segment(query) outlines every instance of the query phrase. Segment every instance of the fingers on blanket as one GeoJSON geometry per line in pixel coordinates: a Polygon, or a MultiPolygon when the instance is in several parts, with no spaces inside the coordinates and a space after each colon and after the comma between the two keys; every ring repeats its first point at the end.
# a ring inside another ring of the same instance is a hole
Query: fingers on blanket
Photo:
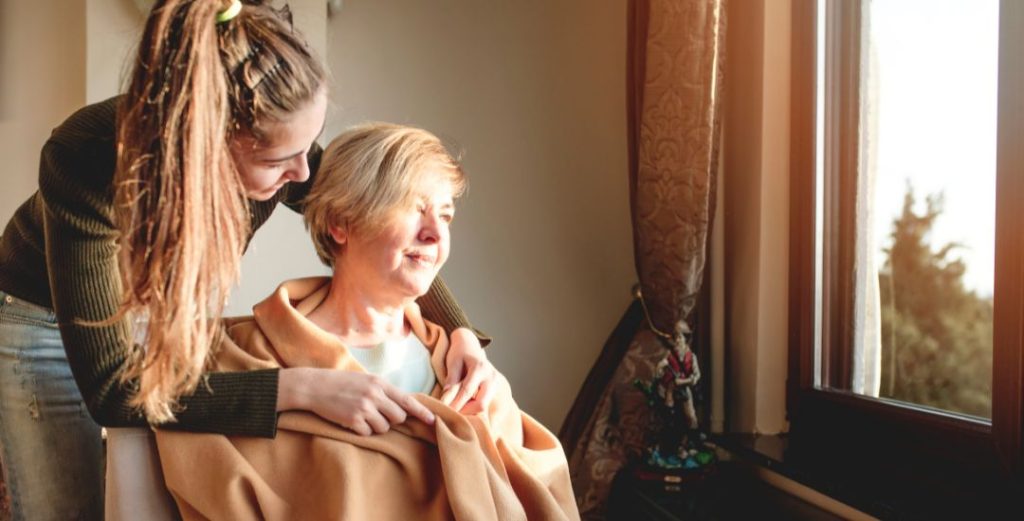
{"type": "Polygon", "coordinates": [[[464,363],[462,358],[460,357],[449,356],[446,361],[447,374],[444,384],[445,388],[450,388],[458,383],[462,377],[464,369],[464,363]]]}
{"type": "Polygon", "coordinates": [[[391,424],[388,419],[378,411],[371,411],[366,414],[365,423],[368,424],[373,433],[382,434],[387,432],[390,430],[391,424]]]}
{"type": "Polygon", "coordinates": [[[412,394],[404,392],[390,385],[385,385],[384,388],[390,400],[402,411],[403,415],[400,421],[391,422],[396,425],[404,422],[408,418],[404,415],[410,415],[429,425],[433,424],[435,420],[434,415],[428,408],[414,398],[412,394]]]}
{"type": "Polygon", "coordinates": [[[347,405],[342,408],[340,424],[361,435],[368,435],[388,432],[392,424],[402,423],[406,418],[406,412],[391,398],[389,384],[379,377],[371,375],[359,375],[366,379],[349,399],[347,405]]]}
{"type": "Polygon", "coordinates": [[[488,389],[498,374],[494,366],[485,359],[479,360],[467,361],[467,366],[466,368],[467,376],[460,390],[450,404],[452,408],[461,412],[468,402],[475,398],[485,406],[488,402],[482,399],[484,397],[482,393],[488,389]]]}
{"type": "Polygon", "coordinates": [[[480,403],[482,408],[486,409],[493,399],[496,393],[497,386],[493,384],[494,380],[487,380],[482,383],[477,394],[477,399],[480,403]]]}
{"type": "Polygon", "coordinates": [[[364,398],[357,403],[356,409],[349,414],[347,418],[343,417],[342,425],[348,428],[358,434],[366,436],[376,433],[388,432],[391,424],[379,410],[379,404],[375,400],[368,398],[364,398]]]}

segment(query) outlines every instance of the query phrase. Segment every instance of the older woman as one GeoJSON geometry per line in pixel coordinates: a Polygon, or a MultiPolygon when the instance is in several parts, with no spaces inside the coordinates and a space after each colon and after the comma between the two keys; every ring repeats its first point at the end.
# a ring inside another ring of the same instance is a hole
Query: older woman
{"type": "Polygon", "coordinates": [[[303,410],[283,413],[276,440],[159,431],[157,437],[165,479],[185,519],[265,518],[270,519],[578,519],[564,455],[554,435],[516,407],[505,379],[495,374],[475,397],[455,398],[458,388],[443,389],[448,338],[443,329],[423,319],[414,299],[425,293],[449,256],[454,202],[466,186],[461,168],[435,136],[421,129],[378,123],[361,126],[338,136],[324,152],[320,174],[305,203],[307,223],[322,261],[333,267],[333,277],[288,281],[254,309],[254,316],[234,322],[229,329],[231,339],[216,357],[219,371],[292,366],[360,371],[388,386],[410,392],[435,415],[432,426],[406,415],[401,408],[379,411],[372,406],[351,408],[346,430],[303,410]]]}

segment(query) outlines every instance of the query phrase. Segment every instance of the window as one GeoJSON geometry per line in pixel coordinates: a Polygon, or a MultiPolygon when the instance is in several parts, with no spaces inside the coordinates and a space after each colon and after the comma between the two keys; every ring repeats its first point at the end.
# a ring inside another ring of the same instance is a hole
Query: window
{"type": "Polygon", "coordinates": [[[794,0],[793,33],[790,339],[789,411],[794,445],[804,447],[809,458],[825,458],[848,470],[852,479],[873,479],[893,490],[892,501],[917,501],[935,514],[987,495],[1021,475],[1024,338],[1024,241],[1019,230],[1024,219],[1024,65],[1017,56],[1024,45],[1024,2],[1009,0],[794,0]]]}

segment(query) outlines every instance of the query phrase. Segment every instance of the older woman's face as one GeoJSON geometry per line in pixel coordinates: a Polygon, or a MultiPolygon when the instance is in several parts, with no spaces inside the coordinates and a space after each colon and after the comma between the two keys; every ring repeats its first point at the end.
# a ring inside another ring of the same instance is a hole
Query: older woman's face
{"type": "Polygon", "coordinates": [[[355,231],[347,236],[335,259],[335,273],[350,277],[358,277],[385,297],[408,299],[418,297],[426,293],[449,255],[450,243],[449,227],[454,216],[453,186],[444,173],[428,173],[414,192],[411,204],[393,210],[383,228],[376,234],[366,234],[355,231]]]}

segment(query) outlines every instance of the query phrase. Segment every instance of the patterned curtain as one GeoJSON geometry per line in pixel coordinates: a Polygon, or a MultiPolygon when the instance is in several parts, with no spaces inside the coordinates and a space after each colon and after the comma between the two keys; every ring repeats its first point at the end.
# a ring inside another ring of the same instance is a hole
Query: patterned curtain
{"type": "Polygon", "coordinates": [[[628,109],[630,170],[629,174],[635,262],[648,318],[641,318],[635,302],[622,323],[642,324],[629,341],[613,342],[623,326],[617,328],[584,386],[584,390],[600,389],[600,393],[581,393],[564,427],[562,441],[569,455],[575,492],[584,519],[601,519],[612,478],[628,459],[642,453],[649,415],[644,396],[633,386],[634,379],[650,380],[667,352],[663,337],[685,342],[691,330],[686,322],[700,295],[715,194],[722,81],[725,0],[629,0],[628,41],[628,109]],[[613,367],[601,369],[611,359],[617,361],[613,367]]]}

